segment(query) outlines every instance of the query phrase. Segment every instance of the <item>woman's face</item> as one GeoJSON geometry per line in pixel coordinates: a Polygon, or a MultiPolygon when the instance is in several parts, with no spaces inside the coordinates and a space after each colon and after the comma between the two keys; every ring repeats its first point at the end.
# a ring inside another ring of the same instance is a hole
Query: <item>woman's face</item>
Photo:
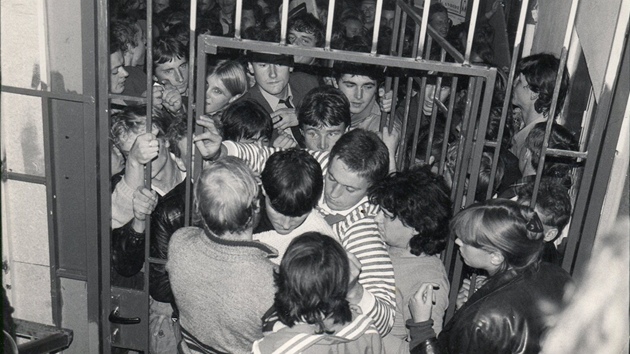
{"type": "Polygon", "coordinates": [[[469,266],[474,268],[486,270],[491,275],[495,274],[499,267],[499,265],[495,265],[493,262],[494,257],[493,252],[473,246],[464,242],[464,241],[458,238],[454,242],[460,247],[459,251],[465,263],[469,266]]]}
{"type": "Polygon", "coordinates": [[[522,108],[526,109],[536,100],[532,100],[533,92],[529,87],[529,85],[524,75],[521,72],[514,81],[513,86],[512,98],[511,101],[513,105],[522,108]]]}
{"type": "Polygon", "coordinates": [[[227,90],[223,83],[221,79],[215,75],[210,75],[206,80],[208,85],[205,97],[205,114],[213,113],[223,108],[233,101],[234,96],[227,90]]]}

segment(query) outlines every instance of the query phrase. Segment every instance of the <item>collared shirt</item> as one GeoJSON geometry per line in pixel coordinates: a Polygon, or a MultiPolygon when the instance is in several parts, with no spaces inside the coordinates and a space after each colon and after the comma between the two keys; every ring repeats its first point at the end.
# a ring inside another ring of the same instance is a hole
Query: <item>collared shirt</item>
{"type": "Polygon", "coordinates": [[[262,95],[265,99],[269,105],[274,111],[274,112],[282,108],[286,108],[287,107],[283,104],[278,103],[281,99],[285,100],[288,99],[294,107],[295,105],[293,104],[292,95],[293,97],[292,92],[290,84],[287,84],[286,96],[282,97],[277,97],[270,94],[261,88],[260,91],[262,95]]]}

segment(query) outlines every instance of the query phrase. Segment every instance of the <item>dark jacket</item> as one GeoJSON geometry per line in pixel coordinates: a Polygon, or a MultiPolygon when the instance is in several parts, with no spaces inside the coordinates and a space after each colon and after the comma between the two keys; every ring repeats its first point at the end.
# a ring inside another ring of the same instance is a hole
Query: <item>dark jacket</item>
{"type": "Polygon", "coordinates": [[[537,265],[533,265],[519,272],[511,270],[495,275],[471,297],[446,325],[436,340],[434,336],[428,339],[417,337],[423,335],[420,330],[423,323],[411,325],[411,354],[440,353],[538,353],[540,349],[540,341],[547,328],[547,317],[554,314],[550,309],[560,307],[566,284],[572,282],[569,274],[561,268],[551,264],[541,263],[537,265]],[[544,303],[544,309],[539,306],[544,303]]]}
{"type": "MultiPolygon", "coordinates": [[[[185,212],[185,201],[186,179],[175,187],[163,197],[159,197],[157,205],[151,216],[151,234],[150,257],[166,260],[170,238],[175,231],[184,226],[185,212]]],[[[136,233],[132,227],[133,220],[123,226],[112,231],[112,264],[117,273],[125,277],[131,277],[139,273],[144,264],[145,233],[136,233]]],[[[149,283],[150,294],[155,300],[163,302],[174,302],[167,273],[163,264],[152,263],[150,268],[149,283]]]]}

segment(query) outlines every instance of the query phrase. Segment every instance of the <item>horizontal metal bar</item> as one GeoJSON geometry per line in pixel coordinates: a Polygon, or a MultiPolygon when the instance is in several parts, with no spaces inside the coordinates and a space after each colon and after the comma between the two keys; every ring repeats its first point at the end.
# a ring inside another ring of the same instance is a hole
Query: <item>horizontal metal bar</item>
{"type": "Polygon", "coordinates": [[[5,176],[2,178],[5,179],[19,181],[23,182],[34,183],[44,185],[46,185],[46,177],[44,176],[37,176],[19,173],[13,172],[5,172],[5,176]]]}
{"type": "Polygon", "coordinates": [[[1,88],[2,92],[38,97],[54,99],[67,101],[87,103],[95,103],[95,99],[94,96],[69,93],[63,93],[47,91],[30,89],[11,86],[2,85],[1,88]]]}
{"type": "Polygon", "coordinates": [[[56,275],[59,277],[76,280],[83,281],[87,281],[87,275],[83,272],[75,270],[61,268],[56,270],[56,275]]]}
{"type": "Polygon", "coordinates": [[[137,102],[145,104],[147,103],[147,98],[145,97],[141,97],[125,95],[115,94],[109,93],[108,97],[111,99],[119,99],[129,101],[137,102]]]}
{"type": "Polygon", "coordinates": [[[153,257],[148,257],[148,262],[152,264],[158,264],[165,265],[167,261],[166,259],[157,258],[153,257]]]}
{"type": "Polygon", "coordinates": [[[321,48],[311,48],[288,45],[282,45],[277,43],[263,42],[248,40],[238,40],[230,38],[206,35],[200,35],[199,40],[204,42],[204,48],[210,53],[220,47],[248,50],[277,54],[290,55],[307,56],[325,59],[356,62],[366,64],[388,67],[393,67],[416,70],[431,71],[442,73],[458,74],[471,76],[475,76],[487,78],[493,76],[492,72],[496,71],[496,68],[481,66],[467,66],[457,63],[447,63],[423,59],[397,57],[379,54],[375,55],[367,53],[351,52],[339,50],[332,50],[328,51],[321,48]]]}
{"type": "MultiPolygon", "coordinates": [[[[577,151],[564,150],[548,148],[546,151],[546,156],[559,156],[572,157],[582,159],[586,159],[588,156],[588,151],[583,152],[577,151]]],[[[483,146],[490,147],[496,147],[498,142],[491,141],[486,141],[483,146]]]]}

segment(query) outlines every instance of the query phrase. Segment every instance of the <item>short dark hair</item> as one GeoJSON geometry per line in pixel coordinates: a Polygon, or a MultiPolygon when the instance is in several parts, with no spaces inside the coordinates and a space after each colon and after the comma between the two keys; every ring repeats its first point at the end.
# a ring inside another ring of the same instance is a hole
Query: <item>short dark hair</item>
{"type": "MultiPolygon", "coordinates": [[[[354,76],[366,76],[375,81],[379,84],[383,81],[385,76],[383,67],[372,65],[352,62],[340,61],[335,61],[333,68],[333,72],[337,80],[346,74],[354,76]]],[[[366,44],[349,41],[346,44],[343,49],[347,51],[370,53],[370,48],[366,44]]]]}
{"type": "Polygon", "coordinates": [[[242,139],[251,139],[257,136],[264,137],[271,139],[273,129],[273,125],[271,117],[259,103],[251,100],[238,100],[228,106],[223,112],[221,116],[223,139],[234,141],[239,141],[242,139]]]}
{"type": "Polygon", "coordinates": [[[376,204],[396,217],[405,225],[414,229],[418,233],[410,239],[411,253],[418,256],[422,254],[433,255],[441,252],[447,243],[449,222],[452,215],[452,209],[449,190],[443,177],[432,172],[428,165],[414,167],[409,170],[392,174],[369,189],[369,198],[371,203],[376,204]]]}
{"type": "Polygon", "coordinates": [[[335,157],[346,164],[350,170],[367,179],[370,186],[375,184],[387,176],[389,169],[389,156],[388,149],[382,141],[375,133],[362,129],[356,129],[344,134],[336,143],[331,150],[330,157],[331,162],[335,157]]]}
{"type": "MultiPolygon", "coordinates": [[[[534,103],[536,112],[541,113],[549,113],[551,107],[553,92],[555,88],[556,77],[560,66],[560,60],[550,54],[543,53],[529,56],[524,58],[519,62],[516,75],[523,74],[531,91],[538,94],[538,98],[534,103]]],[[[555,112],[556,117],[560,112],[564,103],[568,89],[569,79],[566,66],[561,80],[560,89],[555,112]]]]}
{"type": "Polygon", "coordinates": [[[304,150],[296,149],[290,149],[273,153],[267,161],[261,175],[262,184],[269,202],[275,210],[284,215],[294,217],[298,217],[310,212],[317,205],[323,191],[323,179],[321,166],[314,157],[304,150]]]}
{"type": "Polygon", "coordinates": [[[165,36],[154,40],[153,47],[153,67],[154,69],[160,64],[166,63],[172,60],[179,59],[184,59],[188,60],[188,47],[183,43],[172,37],[165,36]]]}
{"type": "Polygon", "coordinates": [[[274,274],[274,279],[277,289],[274,300],[274,306],[281,322],[290,327],[299,322],[304,322],[317,326],[315,334],[330,333],[324,322],[325,318],[332,318],[335,324],[350,322],[353,318],[346,298],[349,284],[349,262],[345,251],[341,245],[331,237],[315,232],[309,232],[299,236],[292,240],[285,253],[279,268],[274,274]]]}
{"type": "MultiPolygon", "coordinates": [[[[120,140],[122,136],[131,132],[137,134],[142,128],[146,127],[146,105],[136,105],[132,106],[126,106],[123,110],[116,113],[111,116],[110,138],[119,147],[120,140]]],[[[173,121],[172,116],[160,109],[152,111],[152,123],[158,130],[157,136],[160,137],[166,133],[173,121]]]]}
{"type": "Polygon", "coordinates": [[[308,126],[318,127],[325,126],[337,126],[343,124],[348,128],[351,124],[351,118],[350,105],[348,99],[345,94],[338,89],[328,85],[323,85],[310,90],[306,95],[300,105],[297,113],[298,123],[301,128],[308,126]]]}
{"type": "Polygon", "coordinates": [[[320,20],[317,19],[313,14],[307,13],[303,13],[301,14],[289,19],[288,28],[289,30],[293,30],[314,35],[315,39],[315,43],[317,47],[323,46],[324,38],[324,28],[320,20]]]}
{"type": "MultiPolygon", "coordinates": [[[[539,190],[537,195],[536,204],[534,209],[540,211],[539,215],[543,224],[552,227],[557,228],[558,232],[557,237],[559,237],[565,227],[568,223],[571,215],[572,209],[571,200],[567,188],[552,178],[542,178],[539,186],[539,190]]],[[[521,187],[516,189],[517,200],[520,204],[531,207],[531,202],[534,183],[533,182],[525,184],[521,187]]]]}
{"type": "MultiPolygon", "coordinates": [[[[578,143],[576,139],[570,131],[564,127],[556,123],[552,123],[551,132],[548,143],[548,148],[573,151],[578,151],[578,143]]],[[[540,122],[533,127],[526,139],[527,148],[531,151],[531,164],[534,169],[538,169],[540,158],[540,153],[543,144],[546,128],[546,122],[540,122]]],[[[575,162],[575,158],[563,156],[557,156],[547,155],[545,158],[545,169],[554,165],[565,165],[569,169],[575,162]]]]}
{"type": "Polygon", "coordinates": [[[432,4],[429,9],[429,18],[433,15],[439,13],[445,13],[448,17],[448,11],[446,7],[440,3],[439,2],[435,2],[437,3],[432,4]]]}

